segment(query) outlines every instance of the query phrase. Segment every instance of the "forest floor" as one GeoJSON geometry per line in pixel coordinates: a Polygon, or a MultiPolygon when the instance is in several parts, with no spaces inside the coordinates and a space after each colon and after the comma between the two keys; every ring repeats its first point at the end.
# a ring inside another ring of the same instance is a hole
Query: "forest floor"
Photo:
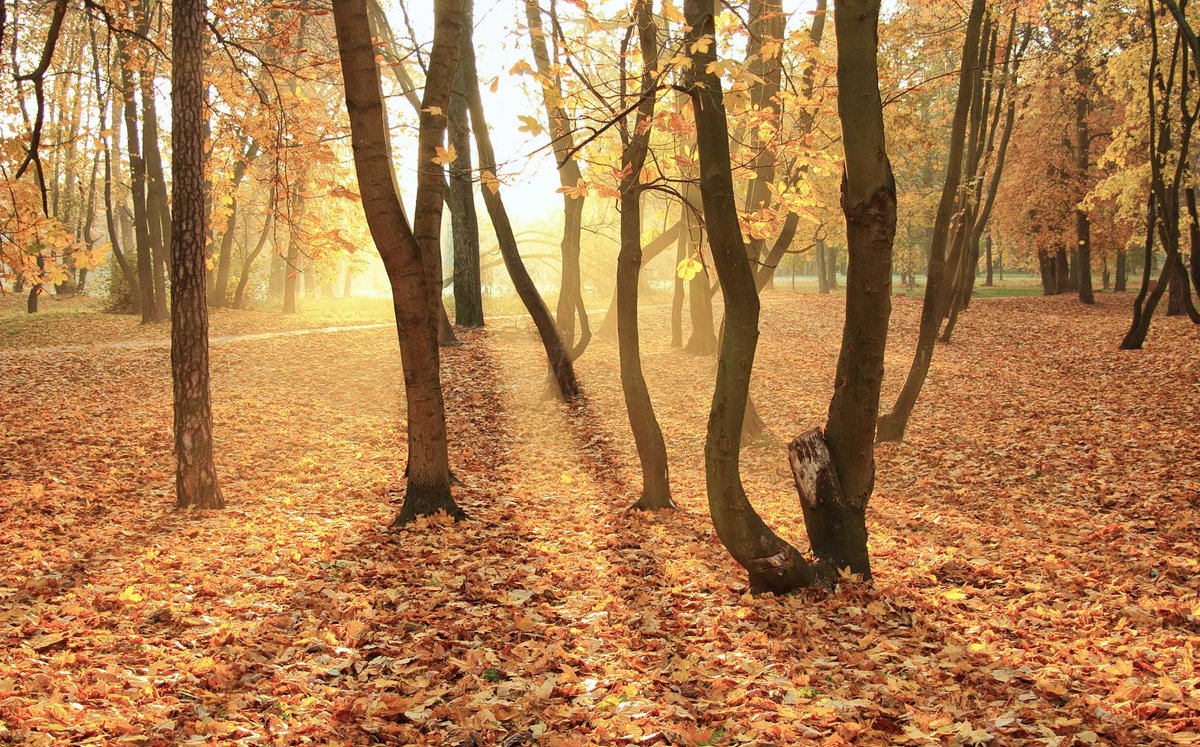
{"type": "MultiPolygon", "coordinates": [[[[166,338],[168,327],[95,314],[37,331],[7,319],[0,365],[0,706],[0,743],[519,744],[526,734],[542,745],[1159,744],[1200,742],[1200,525],[1200,331],[1183,319],[1156,319],[1145,351],[1117,352],[1128,317],[1128,297],[1105,296],[1089,309],[1068,298],[985,299],[961,319],[955,343],[941,347],[904,444],[881,446],[869,521],[875,580],[785,597],[755,596],[711,529],[704,492],[703,443],[714,364],[670,349],[667,307],[644,310],[644,366],[670,451],[677,512],[648,515],[627,510],[637,497],[638,469],[621,399],[614,342],[596,341],[577,365],[587,399],[567,407],[548,397],[544,363],[526,320],[500,320],[443,354],[457,498],[471,521],[423,520],[402,531],[388,529],[402,492],[404,418],[395,332],[385,327],[231,340],[212,346],[213,395],[219,471],[229,508],[220,512],[174,512],[169,351],[165,346],[104,346],[104,340],[166,338]]],[[[779,292],[767,296],[752,394],[774,438],[744,449],[746,489],[769,525],[803,549],[805,534],[784,451],[790,437],[824,421],[840,337],[841,299],[779,292]]],[[[892,401],[911,357],[920,300],[896,299],[884,398],[892,401]]],[[[213,335],[272,332],[303,326],[262,313],[217,312],[213,335]]],[[[317,326],[387,321],[366,316],[317,326]]]]}

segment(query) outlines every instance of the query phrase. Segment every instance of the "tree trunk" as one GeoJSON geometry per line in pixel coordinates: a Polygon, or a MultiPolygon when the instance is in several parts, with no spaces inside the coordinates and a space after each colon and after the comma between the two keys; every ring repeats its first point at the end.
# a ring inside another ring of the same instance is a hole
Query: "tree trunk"
{"type": "Polygon", "coordinates": [[[584,196],[576,192],[582,177],[575,155],[575,126],[562,105],[561,79],[552,66],[542,22],[541,10],[536,0],[525,0],[526,21],[537,72],[541,84],[542,98],[552,146],[558,168],[564,208],[564,224],[561,244],[562,270],[557,312],[557,323],[565,345],[574,346],[573,360],[582,354],[589,339],[581,339],[579,344],[575,345],[575,315],[579,313],[583,327],[587,329],[586,311],[582,299],[580,268],[581,237],[584,196]]]}
{"type": "Polygon", "coordinates": [[[243,261],[240,275],[233,301],[233,307],[241,309],[246,307],[245,291],[247,287],[254,262],[263,250],[270,235],[272,226],[274,222],[273,211],[270,206],[273,202],[273,198],[268,200],[268,210],[264,217],[263,226],[254,250],[247,255],[243,261]]]}
{"type": "Polygon", "coordinates": [[[117,34],[119,64],[121,68],[123,111],[127,141],[127,158],[129,162],[131,196],[133,205],[137,263],[138,287],[142,294],[139,303],[142,324],[154,322],[156,307],[154,277],[146,201],[146,188],[145,165],[142,155],[133,83],[130,68],[133,64],[130,50],[123,34],[117,34]]]}
{"type": "Polygon", "coordinates": [[[231,272],[233,246],[238,217],[238,207],[237,190],[245,175],[248,165],[257,156],[258,146],[257,141],[248,137],[244,153],[234,166],[232,185],[233,192],[230,211],[222,237],[218,256],[216,278],[210,293],[209,306],[220,307],[229,305],[228,289],[231,272]]]}
{"type": "Polygon", "coordinates": [[[710,69],[715,60],[715,43],[697,44],[698,40],[715,35],[712,0],[686,0],[685,12],[690,29],[685,44],[691,55],[691,95],[696,124],[702,198],[710,250],[725,296],[726,312],[705,449],[707,491],[710,513],[718,535],[729,552],[749,573],[751,591],[784,593],[817,581],[812,568],[791,545],[777,536],[762,520],[748,500],[740,476],[740,446],[750,378],[758,334],[759,303],[754,277],[738,223],[730,166],[729,139],[720,80],[710,69]]]}
{"type": "Polygon", "coordinates": [[[171,263],[172,373],[174,396],[174,427],[176,458],[176,505],[181,508],[224,508],[224,504],[213,459],[212,418],[209,385],[208,316],[205,300],[205,221],[203,134],[204,107],[204,47],[208,33],[205,24],[206,0],[174,0],[172,9],[172,133],[173,214],[171,263]]]}
{"type": "MultiPolygon", "coordinates": [[[[1086,62],[1082,58],[1077,61],[1075,69],[1076,81],[1079,89],[1076,94],[1074,103],[1075,117],[1075,143],[1076,167],[1079,173],[1082,185],[1087,188],[1090,165],[1090,136],[1087,118],[1088,114],[1088,95],[1092,88],[1091,72],[1086,62]]],[[[1087,210],[1077,205],[1075,212],[1077,255],[1078,296],[1081,303],[1091,305],[1095,303],[1091,271],[1091,242],[1090,221],[1087,210]]]]}
{"type": "Polygon", "coordinates": [[[1189,226],[1190,260],[1191,282],[1192,288],[1200,297],[1200,216],[1197,212],[1197,206],[1194,188],[1188,187],[1185,191],[1186,201],[1190,219],[1189,226]]]}
{"type": "Polygon", "coordinates": [[[676,263],[676,271],[673,278],[673,291],[671,309],[671,348],[683,348],[683,332],[682,328],[683,308],[685,297],[685,282],[678,272],[678,266],[689,257],[688,245],[685,237],[682,232],[677,242],[676,263]]]}
{"type": "Polygon", "coordinates": [[[143,152],[147,179],[146,194],[146,208],[153,265],[153,275],[155,302],[154,321],[164,321],[168,318],[166,282],[165,278],[172,241],[172,222],[159,143],[159,132],[155,94],[151,79],[151,71],[143,70],[139,76],[142,92],[143,120],[143,152]]]}
{"type": "Polygon", "coordinates": [[[1117,253],[1113,285],[1112,292],[1125,292],[1127,288],[1128,262],[1127,251],[1122,248],[1117,253]]]}
{"type": "MultiPolygon", "coordinates": [[[[513,230],[501,198],[499,186],[494,189],[488,188],[483,189],[483,197],[497,235],[497,240],[504,263],[516,291],[534,322],[547,356],[548,362],[560,396],[566,402],[580,395],[570,354],[548,309],[528,272],[520,255],[513,230]]],[[[472,47],[462,62],[468,66],[467,79],[474,82],[469,93],[469,107],[471,118],[471,129],[474,134],[482,172],[495,176],[496,160],[482,105],[472,47]]]]}
{"type": "Polygon", "coordinates": [[[1061,245],[1057,247],[1054,262],[1055,294],[1067,293],[1070,289],[1071,279],[1071,271],[1068,259],[1068,254],[1066,248],[1061,245]]]}
{"type": "MultiPolygon", "coordinates": [[[[634,507],[645,510],[674,509],[670,494],[667,454],[664,439],[654,411],[641,366],[638,315],[639,278],[641,267],[641,174],[647,156],[655,103],[654,91],[657,56],[657,35],[651,12],[651,0],[637,0],[634,11],[642,56],[641,92],[634,127],[621,123],[622,135],[625,141],[622,153],[622,178],[620,188],[620,249],[617,265],[617,302],[620,373],[626,408],[642,468],[643,490],[634,507]]],[[[623,56],[621,66],[624,79],[625,60],[623,56]]]]}
{"type": "Polygon", "coordinates": [[[367,223],[391,281],[407,403],[408,479],[403,505],[395,523],[404,525],[419,516],[443,511],[458,518],[465,515],[451,497],[445,407],[441,388],[436,305],[440,304],[441,279],[430,272],[433,260],[422,255],[441,250],[436,242],[441,209],[443,172],[431,162],[444,134],[445,118],[431,107],[446,111],[454,70],[454,59],[462,23],[462,8],[459,0],[436,0],[434,43],[430,58],[417,154],[419,167],[417,218],[424,236],[419,241],[406,217],[397,192],[377,64],[365,0],[335,0],[333,10],[357,177],[367,223]]]}
{"type": "Polygon", "coordinates": [[[896,222],[896,190],[886,148],[881,97],[878,89],[877,44],[878,0],[848,0],[836,2],[835,23],[838,45],[838,104],[846,161],[841,201],[846,218],[848,257],[846,285],[846,317],[833,394],[824,436],[841,489],[818,493],[816,499],[818,519],[810,520],[811,508],[805,510],[806,522],[815,554],[840,569],[846,567],[868,579],[871,573],[866,543],[865,510],[874,485],[875,469],[873,445],[878,412],[890,309],[892,252],[896,222]]]}
{"type": "Polygon", "coordinates": [[[986,238],[985,244],[986,266],[986,270],[985,287],[991,287],[994,285],[993,280],[993,255],[992,251],[993,247],[990,233],[986,238]]]}
{"type": "Polygon", "coordinates": [[[825,262],[827,273],[827,286],[831,291],[839,289],[838,276],[838,253],[836,247],[832,246],[827,246],[827,254],[825,262]]]}
{"type": "MultiPolygon", "coordinates": [[[[928,261],[925,291],[919,326],[918,340],[913,360],[901,392],[891,410],[879,419],[877,437],[879,441],[898,441],[902,439],[928,373],[942,317],[942,305],[945,293],[944,284],[947,267],[946,250],[958,195],[966,133],[976,75],[965,63],[960,68],[956,106],[952,125],[946,174],[935,220],[928,261]]],[[[979,34],[984,13],[985,0],[973,0],[969,14],[962,56],[963,61],[977,59],[979,45],[979,34]]]]}
{"type": "MultiPolygon", "coordinates": [[[[459,64],[456,71],[449,109],[449,139],[457,154],[457,159],[449,165],[449,197],[453,242],[453,288],[455,304],[455,323],[462,327],[475,328],[484,326],[478,221],[474,202],[471,151],[471,136],[468,118],[468,92],[473,82],[466,79],[467,65],[459,64]]],[[[464,60],[472,42],[470,30],[473,26],[473,0],[464,0],[464,21],[460,38],[459,59],[464,60]]]]}
{"type": "Polygon", "coordinates": [[[822,294],[830,294],[830,288],[826,265],[826,248],[824,239],[817,239],[815,243],[815,254],[818,279],[818,292],[822,294]]]}

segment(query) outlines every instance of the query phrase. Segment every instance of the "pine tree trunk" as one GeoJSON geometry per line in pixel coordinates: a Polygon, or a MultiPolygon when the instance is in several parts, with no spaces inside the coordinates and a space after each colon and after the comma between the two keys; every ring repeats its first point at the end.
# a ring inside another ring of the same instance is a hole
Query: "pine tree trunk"
{"type": "Polygon", "coordinates": [[[172,243],[172,375],[174,387],[174,421],[176,458],[176,505],[181,508],[222,508],[224,504],[213,459],[212,418],[209,385],[208,318],[205,295],[205,222],[203,125],[204,115],[204,46],[208,34],[205,24],[206,0],[174,0],[172,7],[172,139],[173,209],[172,243]]]}

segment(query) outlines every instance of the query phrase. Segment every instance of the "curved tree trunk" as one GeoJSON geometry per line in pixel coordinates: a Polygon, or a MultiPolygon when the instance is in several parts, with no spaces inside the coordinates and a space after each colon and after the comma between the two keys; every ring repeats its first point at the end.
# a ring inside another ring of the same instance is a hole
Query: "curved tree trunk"
{"type": "Polygon", "coordinates": [[[473,84],[469,92],[469,106],[471,125],[480,159],[480,168],[488,182],[483,190],[483,197],[495,230],[501,254],[515,289],[534,322],[547,356],[548,362],[560,396],[565,402],[573,399],[580,394],[570,354],[546,305],[528,272],[520,255],[513,230],[501,198],[499,185],[495,182],[496,160],[484,113],[476,71],[473,45],[461,63],[469,66],[464,74],[473,84]]]}
{"type": "Polygon", "coordinates": [[[171,263],[172,371],[174,394],[174,426],[176,459],[176,505],[181,508],[222,508],[224,504],[213,459],[212,418],[209,385],[208,322],[206,295],[205,233],[207,217],[205,208],[203,128],[204,114],[204,48],[207,35],[205,0],[174,0],[172,7],[172,129],[173,218],[171,263]]]}
{"type": "Polygon", "coordinates": [[[431,162],[444,135],[445,119],[431,107],[447,110],[462,19],[460,0],[436,0],[434,44],[431,54],[418,146],[419,174],[417,216],[419,232],[412,231],[401,204],[395,182],[378,69],[365,0],[335,0],[333,8],[356,170],[365,216],[391,282],[407,404],[408,478],[403,506],[394,523],[402,526],[419,516],[443,511],[458,518],[465,515],[451,497],[445,408],[440,382],[437,308],[440,304],[441,278],[432,273],[436,266],[429,253],[438,252],[443,176],[441,168],[431,162]]]}

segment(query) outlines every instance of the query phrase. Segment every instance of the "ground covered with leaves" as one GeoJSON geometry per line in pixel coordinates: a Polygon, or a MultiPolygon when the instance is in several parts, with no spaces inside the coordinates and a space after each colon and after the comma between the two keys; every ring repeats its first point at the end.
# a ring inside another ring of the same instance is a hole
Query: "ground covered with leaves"
{"type": "MultiPolygon", "coordinates": [[[[836,592],[754,597],[710,527],[704,490],[703,441],[714,363],[669,349],[666,307],[644,311],[645,368],[669,449],[677,513],[633,513],[638,471],[621,400],[614,343],[595,342],[578,365],[587,400],[567,407],[550,398],[539,350],[525,320],[500,320],[443,354],[458,499],[471,521],[424,520],[402,531],[388,530],[402,491],[404,419],[396,336],[387,326],[270,336],[294,325],[234,312],[212,350],[218,463],[228,510],[186,514],[172,510],[169,351],[162,344],[111,344],[103,340],[166,339],[167,328],[138,329],[132,319],[84,315],[68,326],[32,331],[11,319],[0,359],[0,522],[0,741],[23,743],[504,744],[1143,744],[1200,742],[1200,559],[1200,332],[1183,319],[1158,320],[1144,352],[1115,350],[1128,318],[1127,299],[1106,296],[1092,309],[1065,298],[981,299],[963,316],[954,344],[942,346],[904,444],[882,446],[869,520],[876,577],[872,585],[844,582],[836,592]]],[[[803,548],[805,534],[785,455],[786,440],[824,420],[840,338],[841,299],[779,292],[767,297],[753,396],[773,436],[744,450],[744,476],[751,499],[776,531],[803,548]]],[[[884,400],[897,392],[915,340],[918,299],[896,299],[884,400]]]]}

